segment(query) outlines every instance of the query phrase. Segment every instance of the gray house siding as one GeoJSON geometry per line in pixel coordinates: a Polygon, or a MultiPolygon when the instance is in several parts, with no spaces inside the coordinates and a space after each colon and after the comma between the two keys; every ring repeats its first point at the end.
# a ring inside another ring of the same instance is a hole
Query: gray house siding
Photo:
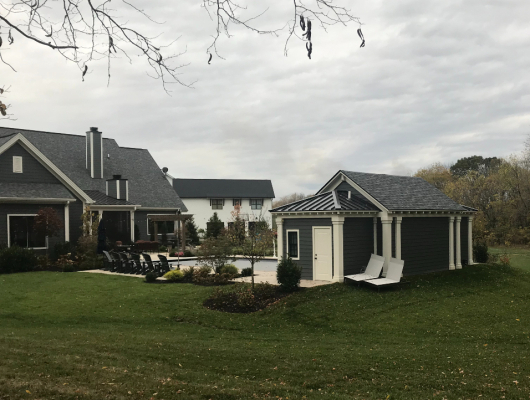
{"type": "Polygon", "coordinates": [[[461,258],[463,266],[468,264],[468,217],[462,217],[461,224],[461,258]]]}
{"type": "Polygon", "coordinates": [[[344,250],[344,275],[359,273],[362,268],[366,267],[373,251],[373,217],[367,218],[345,218],[344,229],[343,227],[344,242],[343,246],[344,250]]]}
{"type": "Polygon", "coordinates": [[[402,221],[402,227],[401,231],[402,241],[402,259],[405,261],[403,275],[413,275],[432,272],[448,270],[449,264],[449,222],[447,217],[404,217],[402,221]]]}
{"type": "MultiPolygon", "coordinates": [[[[287,238],[286,231],[289,229],[299,229],[299,235],[300,259],[296,263],[302,267],[302,279],[313,280],[313,247],[312,226],[327,226],[332,227],[331,218],[314,218],[312,219],[285,219],[283,226],[283,238],[287,238]]],[[[283,240],[283,254],[287,254],[287,241],[283,240]]]]}
{"type": "Polygon", "coordinates": [[[58,184],[61,182],[51,173],[36,159],[19,144],[17,143],[0,155],[0,182],[17,183],[47,183],[58,184]],[[23,172],[21,173],[13,173],[13,156],[22,156],[23,172]]]}
{"type": "MultiPolygon", "coordinates": [[[[0,244],[4,245],[8,245],[8,240],[7,219],[9,214],[36,214],[43,205],[33,204],[7,204],[3,203],[0,208],[0,244]]],[[[64,243],[64,227],[58,234],[58,236],[49,238],[49,248],[51,249],[57,243],[64,243]]],[[[50,204],[44,206],[50,207],[56,211],[64,225],[64,205],[54,205],[50,204]]]]}
{"type": "Polygon", "coordinates": [[[70,243],[77,243],[79,238],[82,234],[82,224],[81,217],[84,211],[82,202],[78,200],[69,204],[69,216],[70,238],[70,243]]]}
{"type": "Polygon", "coordinates": [[[351,197],[355,196],[364,200],[366,200],[366,198],[358,191],[348,183],[344,181],[343,180],[335,189],[335,190],[340,191],[351,191],[351,197]]]}
{"type": "MultiPolygon", "coordinates": [[[[379,217],[377,220],[377,255],[383,256],[382,243],[382,225],[381,220],[379,217]]],[[[373,237],[372,235],[372,239],[373,241],[373,237]]]]}

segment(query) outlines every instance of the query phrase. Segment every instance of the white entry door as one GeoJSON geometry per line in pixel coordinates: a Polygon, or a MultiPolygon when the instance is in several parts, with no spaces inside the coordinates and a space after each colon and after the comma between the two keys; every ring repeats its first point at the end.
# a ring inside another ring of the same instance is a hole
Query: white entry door
{"type": "Polygon", "coordinates": [[[313,280],[321,280],[332,281],[332,227],[313,227],[313,280]]]}

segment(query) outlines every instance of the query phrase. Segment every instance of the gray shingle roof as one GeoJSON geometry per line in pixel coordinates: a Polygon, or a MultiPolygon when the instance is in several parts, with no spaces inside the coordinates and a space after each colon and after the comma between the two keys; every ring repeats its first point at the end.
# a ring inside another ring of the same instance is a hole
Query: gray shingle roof
{"type": "Polygon", "coordinates": [[[333,211],[337,210],[344,211],[381,211],[370,202],[366,200],[358,198],[353,198],[349,199],[346,197],[338,194],[337,191],[331,191],[320,194],[288,204],[276,208],[270,211],[272,212],[319,211],[333,211]]]}
{"type": "Polygon", "coordinates": [[[469,211],[461,205],[454,201],[432,185],[421,178],[417,177],[401,176],[354,172],[341,170],[341,172],[357,184],[385,207],[389,210],[415,210],[458,211],[469,211]]]}
{"type": "Polygon", "coordinates": [[[104,172],[104,179],[92,179],[86,167],[86,136],[45,132],[10,128],[0,127],[0,146],[8,141],[17,133],[22,134],[76,184],[83,190],[94,190],[104,193],[106,192],[106,179],[110,179],[115,174],[120,174],[129,180],[129,201],[133,204],[138,204],[145,207],[179,208],[183,211],[187,211],[187,209],[164,176],[148,150],[120,147],[114,139],[103,138],[104,172]]]}
{"type": "Polygon", "coordinates": [[[92,190],[86,190],[85,192],[89,195],[92,200],[94,200],[96,205],[134,205],[134,203],[132,203],[123,199],[116,199],[112,197],[108,196],[104,193],[98,191],[92,190]]]}
{"type": "Polygon", "coordinates": [[[271,180],[224,179],[182,179],[178,178],[173,180],[173,186],[178,195],[182,198],[275,198],[271,180]]]}
{"type": "Polygon", "coordinates": [[[36,183],[10,183],[0,182],[0,197],[5,198],[35,198],[58,199],[70,199],[74,202],[75,198],[62,184],[36,183]]]}

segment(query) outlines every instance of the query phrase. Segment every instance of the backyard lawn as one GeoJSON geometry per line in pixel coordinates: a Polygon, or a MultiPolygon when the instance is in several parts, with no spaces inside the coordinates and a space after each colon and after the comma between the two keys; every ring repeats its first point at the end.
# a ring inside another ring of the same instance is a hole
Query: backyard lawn
{"type": "Polygon", "coordinates": [[[479,265],[415,278],[402,290],[378,291],[339,284],[306,289],[281,301],[270,309],[252,314],[227,314],[205,309],[201,304],[213,289],[189,284],[147,284],[136,278],[83,273],[24,273],[0,276],[0,399],[250,399],[254,398],[315,399],[529,399],[530,392],[530,273],[516,268],[479,265]]]}
{"type": "Polygon", "coordinates": [[[489,252],[496,254],[500,254],[506,252],[510,257],[510,261],[511,265],[517,268],[521,268],[526,270],[530,272],[530,249],[526,248],[506,247],[499,247],[495,248],[489,248],[489,252]]]}

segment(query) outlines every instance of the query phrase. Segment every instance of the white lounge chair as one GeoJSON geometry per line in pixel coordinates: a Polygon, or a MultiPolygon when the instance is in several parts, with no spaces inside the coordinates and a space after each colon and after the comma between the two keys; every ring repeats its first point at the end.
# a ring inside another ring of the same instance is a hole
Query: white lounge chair
{"type": "Polygon", "coordinates": [[[370,280],[367,283],[380,287],[382,286],[396,284],[400,282],[403,270],[404,265],[404,261],[399,259],[391,258],[389,262],[388,267],[387,273],[385,278],[381,278],[370,280]]]}
{"type": "Polygon", "coordinates": [[[345,276],[345,278],[358,282],[364,281],[371,280],[378,278],[383,268],[384,261],[383,257],[377,255],[371,254],[371,257],[369,261],[368,265],[363,273],[356,274],[345,276]]]}

